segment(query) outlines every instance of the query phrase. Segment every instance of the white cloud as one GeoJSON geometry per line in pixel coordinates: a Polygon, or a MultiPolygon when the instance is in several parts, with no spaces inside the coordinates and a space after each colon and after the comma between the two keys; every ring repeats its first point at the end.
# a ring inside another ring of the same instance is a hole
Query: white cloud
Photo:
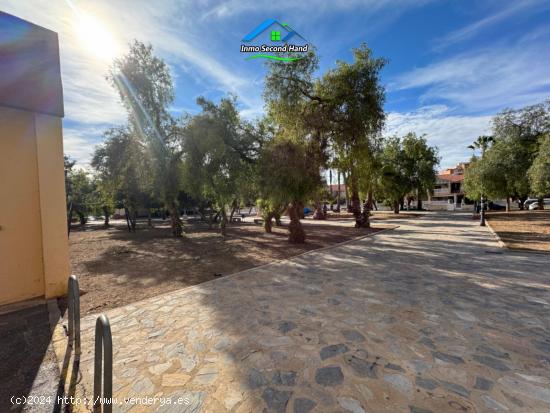
{"type": "Polygon", "coordinates": [[[106,128],[94,127],[81,127],[77,128],[71,127],[64,128],[63,133],[63,139],[64,153],[77,161],[77,165],[86,169],[89,169],[90,165],[89,166],[96,145],[101,141],[103,133],[106,128]]]}
{"type": "Polygon", "coordinates": [[[126,112],[121,104],[117,93],[107,81],[108,63],[100,60],[89,51],[78,37],[78,14],[93,15],[111,34],[115,49],[122,52],[126,44],[135,38],[153,44],[156,53],[166,59],[174,73],[179,69],[217,91],[228,91],[238,95],[240,100],[247,108],[255,106],[254,89],[247,79],[203,51],[204,42],[197,41],[191,29],[194,21],[193,3],[184,3],[174,0],[157,3],[146,0],[123,2],[98,1],[94,2],[37,0],[32,1],[2,0],[2,10],[57,32],[59,36],[62,78],[64,91],[65,119],[72,122],[73,128],[65,131],[68,135],[66,139],[67,150],[78,160],[85,163],[89,161],[91,150],[83,143],[97,127],[125,122],[126,112]]]}
{"type": "Polygon", "coordinates": [[[420,88],[426,89],[420,96],[421,104],[429,104],[442,101],[451,103],[470,113],[478,111],[493,111],[508,107],[517,107],[535,103],[546,99],[550,90],[550,54],[540,53],[546,49],[545,44],[532,42],[518,42],[509,46],[496,45],[451,57],[410,71],[398,76],[391,81],[389,87],[390,91],[420,88]]]}
{"type": "Polygon", "coordinates": [[[495,13],[476,21],[457,30],[451,32],[436,41],[436,50],[440,50],[448,46],[470,39],[489,27],[513,17],[517,17],[520,13],[540,11],[550,5],[546,0],[523,0],[521,1],[514,1],[504,5],[502,1],[498,1],[498,9],[495,13]]]}
{"type": "Polygon", "coordinates": [[[453,115],[446,105],[425,106],[415,111],[402,113],[396,112],[388,112],[387,119],[386,134],[391,135],[395,134],[402,136],[409,132],[414,132],[418,135],[426,134],[429,144],[438,147],[441,158],[441,167],[453,167],[456,163],[470,159],[471,153],[467,148],[478,136],[490,133],[490,126],[491,116],[481,116],[453,115]]]}
{"type": "Polygon", "coordinates": [[[202,19],[216,18],[220,19],[234,16],[249,12],[256,12],[260,10],[264,13],[281,13],[288,10],[294,14],[303,14],[309,17],[320,14],[357,9],[363,10],[373,14],[383,9],[388,10],[399,10],[402,12],[409,8],[421,6],[434,0],[418,0],[414,2],[407,0],[343,0],[337,1],[315,0],[304,1],[286,0],[273,1],[271,0],[230,0],[221,3],[211,8],[203,14],[202,19]]]}

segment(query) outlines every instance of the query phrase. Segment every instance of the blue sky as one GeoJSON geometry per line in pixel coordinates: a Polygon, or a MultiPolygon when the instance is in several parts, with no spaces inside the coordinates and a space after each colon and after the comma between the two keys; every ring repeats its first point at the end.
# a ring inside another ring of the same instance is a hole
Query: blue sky
{"type": "Polygon", "coordinates": [[[172,108],[174,114],[196,111],[195,99],[201,95],[216,100],[229,92],[238,95],[242,115],[249,119],[263,114],[262,92],[265,67],[261,60],[247,61],[239,51],[242,37],[266,18],[274,18],[289,24],[317,47],[321,59],[320,72],[333,67],[337,60],[350,60],[352,48],[365,41],[377,55],[390,60],[381,77],[387,91],[387,121],[385,134],[426,133],[430,143],[439,147],[442,167],[448,167],[470,156],[467,146],[479,135],[490,131],[490,117],[506,107],[516,108],[550,99],[550,0],[488,0],[484,1],[452,0],[362,0],[322,1],[252,0],[216,1],[136,0],[132,1],[0,0],[0,9],[53,30],[59,33],[66,116],[64,121],[65,151],[85,166],[107,127],[125,122],[125,113],[116,94],[104,78],[109,60],[100,52],[123,53],[128,42],[135,38],[153,45],[157,54],[166,60],[174,76],[177,97],[172,108]],[[88,17],[94,22],[90,30],[83,32],[88,17]]]}

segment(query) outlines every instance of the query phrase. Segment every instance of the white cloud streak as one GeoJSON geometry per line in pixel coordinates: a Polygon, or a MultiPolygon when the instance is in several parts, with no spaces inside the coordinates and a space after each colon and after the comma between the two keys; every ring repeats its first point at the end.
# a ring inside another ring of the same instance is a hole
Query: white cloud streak
{"type": "Polygon", "coordinates": [[[471,154],[467,148],[478,136],[490,133],[490,126],[491,116],[483,116],[453,115],[447,106],[443,105],[425,106],[415,111],[402,113],[394,112],[389,113],[387,119],[386,134],[402,136],[409,132],[414,132],[418,135],[427,134],[428,144],[439,147],[439,154],[442,159],[441,164],[442,168],[453,166],[459,162],[468,160],[471,154]]]}
{"type": "Polygon", "coordinates": [[[544,44],[532,42],[518,42],[513,45],[496,45],[451,57],[410,71],[398,76],[391,81],[389,87],[390,91],[422,88],[423,92],[420,97],[420,103],[427,104],[444,101],[469,113],[481,111],[493,111],[508,107],[517,107],[535,103],[548,97],[550,89],[550,54],[541,53],[545,48],[544,44]]]}
{"type": "Polygon", "coordinates": [[[310,18],[317,15],[342,11],[359,10],[374,14],[382,10],[388,11],[397,9],[402,11],[414,7],[419,7],[434,0],[418,0],[414,2],[407,0],[343,0],[337,1],[315,0],[304,1],[286,0],[273,1],[271,0],[229,0],[221,3],[208,10],[203,14],[202,19],[222,19],[231,17],[250,12],[256,12],[261,9],[264,13],[274,13],[291,12],[294,14],[300,14],[304,13],[310,18]]]}
{"type": "Polygon", "coordinates": [[[498,10],[494,13],[452,32],[437,40],[435,50],[441,50],[449,46],[466,40],[474,37],[487,28],[523,13],[532,13],[548,7],[550,4],[544,0],[524,0],[520,1],[515,1],[507,3],[500,1],[498,3],[498,10]]]}

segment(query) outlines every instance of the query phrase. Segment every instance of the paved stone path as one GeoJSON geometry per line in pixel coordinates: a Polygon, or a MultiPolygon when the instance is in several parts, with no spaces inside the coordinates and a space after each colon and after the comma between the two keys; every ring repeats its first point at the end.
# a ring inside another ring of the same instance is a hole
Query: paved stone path
{"type": "MultiPolygon", "coordinates": [[[[468,215],[431,215],[417,220],[395,220],[399,228],[347,244],[315,252],[160,296],[106,312],[112,324],[114,351],[114,387],[117,398],[148,396],[185,398],[185,406],[116,406],[115,411],[202,412],[413,412],[550,412],[550,255],[502,251],[490,232],[469,219],[468,215]]],[[[82,382],[88,396],[92,391],[94,316],[83,320],[82,382]]]]}

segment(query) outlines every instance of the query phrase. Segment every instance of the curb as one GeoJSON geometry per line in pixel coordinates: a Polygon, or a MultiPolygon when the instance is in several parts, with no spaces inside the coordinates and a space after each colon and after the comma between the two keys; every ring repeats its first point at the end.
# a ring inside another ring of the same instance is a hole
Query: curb
{"type": "Polygon", "coordinates": [[[488,220],[486,220],[486,226],[490,231],[496,239],[498,243],[500,248],[504,249],[510,252],[521,253],[537,254],[542,255],[549,255],[550,251],[543,251],[527,249],[517,248],[512,248],[507,246],[498,234],[494,230],[490,225],[488,220]]]}
{"type": "Polygon", "coordinates": [[[485,219],[486,226],[494,237],[499,245],[499,247],[508,250],[510,250],[502,240],[498,234],[494,230],[489,223],[489,220],[485,219]]]}

